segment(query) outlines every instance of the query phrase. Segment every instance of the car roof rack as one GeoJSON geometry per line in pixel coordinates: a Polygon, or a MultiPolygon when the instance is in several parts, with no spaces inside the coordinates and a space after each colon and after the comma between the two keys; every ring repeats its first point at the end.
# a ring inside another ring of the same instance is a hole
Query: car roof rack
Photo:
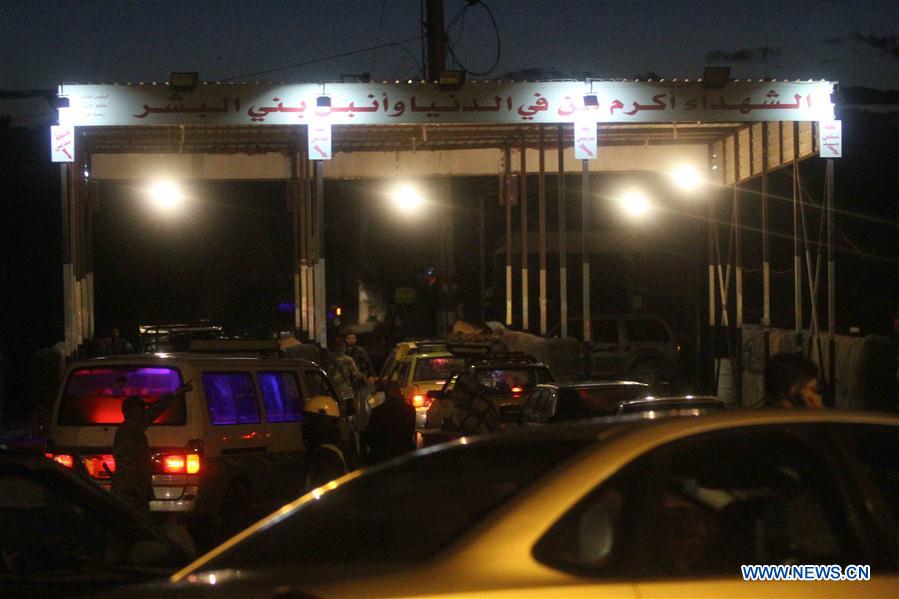
{"type": "Polygon", "coordinates": [[[214,353],[253,353],[279,355],[284,355],[277,340],[261,339],[191,339],[189,345],[189,351],[193,352],[214,353]]]}

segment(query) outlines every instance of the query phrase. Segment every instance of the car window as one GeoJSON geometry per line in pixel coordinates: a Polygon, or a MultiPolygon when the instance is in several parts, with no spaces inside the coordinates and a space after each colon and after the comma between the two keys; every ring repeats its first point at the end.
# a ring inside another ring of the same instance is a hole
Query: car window
{"type": "MultiPolygon", "coordinates": [[[[140,533],[136,525],[129,520],[119,519],[104,509],[108,507],[66,480],[51,473],[33,472],[15,465],[3,464],[0,468],[0,547],[3,553],[4,579],[35,577],[36,582],[41,576],[53,581],[64,577],[77,581],[108,574],[108,566],[114,563],[135,565],[131,545],[140,540],[150,540],[149,535],[140,533]]],[[[158,556],[167,559],[178,556],[158,556]]]]}
{"type": "Polygon", "coordinates": [[[540,417],[540,404],[541,400],[544,396],[545,390],[541,389],[534,389],[526,399],[522,408],[522,422],[531,423],[541,422],[540,417]]]}
{"type": "Polygon", "coordinates": [[[548,369],[544,367],[529,368],[525,367],[487,367],[477,369],[475,375],[480,390],[487,394],[503,394],[527,392],[536,385],[553,381],[548,369]]]}
{"type": "Polygon", "coordinates": [[[733,576],[742,564],[866,563],[846,523],[851,520],[823,455],[801,435],[768,428],[756,428],[712,433],[662,446],[629,465],[575,507],[539,542],[534,554],[545,563],[590,576],[650,578],[683,578],[715,574],[733,576]]]}
{"type": "Polygon", "coordinates": [[[347,564],[370,562],[419,562],[439,552],[491,515],[494,510],[511,499],[533,482],[595,441],[589,440],[531,440],[526,443],[489,443],[450,448],[405,460],[390,467],[374,470],[350,481],[285,515],[237,543],[202,566],[202,570],[240,569],[303,564],[347,564]]]}
{"type": "Polygon", "coordinates": [[[260,422],[257,398],[251,375],[246,372],[205,372],[201,375],[207,402],[207,408],[213,425],[247,424],[260,422]]]}
{"type": "Polygon", "coordinates": [[[592,336],[594,342],[605,343],[619,343],[619,337],[618,324],[616,320],[602,319],[604,320],[594,321],[592,336]]]}
{"type": "Polygon", "coordinates": [[[322,396],[329,397],[337,401],[338,405],[342,405],[342,401],[334,390],[326,375],[320,371],[310,369],[305,371],[307,384],[309,391],[309,396],[306,400],[313,398],[311,397],[322,396]]]}
{"type": "Polygon", "coordinates": [[[637,319],[633,320],[626,320],[625,323],[627,342],[631,343],[652,342],[670,342],[670,336],[667,330],[663,324],[657,320],[649,319],[637,319]]]}
{"type": "MultiPolygon", "coordinates": [[[[166,393],[172,392],[181,385],[181,376],[177,369],[166,367],[123,366],[114,368],[79,368],[70,374],[60,403],[57,420],[59,425],[67,426],[120,424],[123,420],[121,404],[127,396],[138,396],[146,402],[153,403],[166,393]]],[[[186,421],[185,399],[177,398],[169,408],[154,421],[153,425],[183,425],[186,421]]]]}
{"type": "Polygon", "coordinates": [[[267,420],[271,422],[295,422],[302,420],[302,410],[303,400],[295,372],[287,371],[279,372],[258,372],[258,378],[267,420]]]}
{"type": "Polygon", "coordinates": [[[406,381],[411,362],[410,360],[404,360],[397,363],[396,367],[390,375],[388,380],[398,381],[403,386],[406,381]]]}
{"type": "Polygon", "coordinates": [[[420,358],[415,361],[415,370],[413,378],[414,381],[444,381],[449,378],[452,374],[464,368],[464,360],[460,358],[446,357],[431,357],[429,358],[420,358]]]}
{"type": "Polygon", "coordinates": [[[641,384],[630,384],[628,385],[608,385],[592,387],[579,387],[574,390],[580,401],[580,405],[589,416],[596,416],[611,415],[614,411],[619,402],[627,401],[644,397],[648,394],[649,387],[641,384]]]}
{"type": "Polygon", "coordinates": [[[865,472],[880,492],[892,514],[894,523],[899,524],[899,450],[899,427],[856,425],[846,437],[854,446],[857,459],[862,463],[865,472]]]}

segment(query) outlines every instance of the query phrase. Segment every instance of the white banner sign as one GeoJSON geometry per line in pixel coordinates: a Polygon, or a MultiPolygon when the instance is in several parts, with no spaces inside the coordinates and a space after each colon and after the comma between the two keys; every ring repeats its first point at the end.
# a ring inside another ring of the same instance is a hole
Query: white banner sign
{"type": "Polygon", "coordinates": [[[354,124],[377,125],[423,123],[573,123],[582,112],[594,113],[597,123],[809,121],[825,121],[834,119],[831,82],[730,82],[722,89],[707,89],[695,82],[528,82],[510,83],[472,81],[455,90],[428,83],[348,83],[280,85],[266,84],[201,84],[192,91],[175,92],[167,85],[61,85],[58,94],[69,99],[73,123],[80,126],[175,125],[185,124],[284,125],[307,124],[319,118],[338,125],[354,124]],[[596,95],[599,104],[585,112],[584,93],[596,95]],[[332,105],[317,107],[316,98],[327,93],[332,105]]]}
{"type": "Polygon", "coordinates": [[[842,141],[841,120],[833,120],[819,122],[818,132],[819,136],[818,143],[820,156],[826,158],[837,158],[842,157],[842,141]]]}
{"type": "Polygon", "coordinates": [[[332,157],[332,147],[331,124],[324,121],[315,121],[308,126],[308,155],[311,160],[330,160],[332,157]]]}
{"type": "Polygon", "coordinates": [[[65,126],[51,126],[50,136],[51,158],[52,162],[74,162],[74,147],[75,143],[74,126],[67,125],[65,126]]]}
{"type": "Polygon", "coordinates": [[[575,158],[581,160],[591,160],[597,158],[597,124],[594,111],[589,112],[579,113],[574,122],[574,131],[573,142],[575,158]]]}

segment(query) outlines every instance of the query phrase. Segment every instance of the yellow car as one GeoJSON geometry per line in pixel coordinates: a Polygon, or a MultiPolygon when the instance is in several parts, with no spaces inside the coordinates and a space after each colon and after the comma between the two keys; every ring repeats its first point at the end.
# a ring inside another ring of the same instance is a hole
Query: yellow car
{"type": "Polygon", "coordinates": [[[416,429],[424,428],[428,409],[431,404],[431,399],[428,394],[429,391],[439,391],[453,374],[463,369],[465,365],[463,358],[456,357],[449,352],[430,352],[426,353],[413,353],[398,360],[387,380],[397,380],[401,387],[404,399],[416,409],[416,429]]]}
{"type": "Polygon", "coordinates": [[[723,597],[897,597],[899,574],[899,417],[826,411],[745,411],[676,419],[591,422],[514,431],[458,442],[418,453],[365,472],[351,474],[294,501],[175,574],[169,582],[146,588],[150,594],[197,596],[386,597],[448,598],[469,597],[623,597],[628,598],[723,597]],[[761,572],[753,566],[778,566],[761,573],[787,580],[744,580],[761,572]]]}

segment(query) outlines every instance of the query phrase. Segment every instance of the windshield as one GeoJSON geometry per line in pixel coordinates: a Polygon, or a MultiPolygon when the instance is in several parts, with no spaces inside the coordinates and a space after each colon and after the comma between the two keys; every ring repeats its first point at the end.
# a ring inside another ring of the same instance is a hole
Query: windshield
{"type": "Polygon", "coordinates": [[[464,360],[460,358],[448,357],[434,357],[430,358],[419,358],[416,363],[413,381],[445,381],[453,374],[464,368],[464,360]]]}
{"type": "Polygon", "coordinates": [[[551,375],[546,367],[533,367],[529,368],[515,367],[514,368],[480,369],[476,371],[477,382],[481,391],[488,394],[503,394],[529,392],[535,385],[554,381],[551,375]]]}
{"type": "Polygon", "coordinates": [[[454,447],[409,459],[390,467],[365,474],[278,519],[202,566],[202,570],[265,567],[273,565],[381,562],[417,562],[444,549],[535,480],[595,441],[591,439],[563,440],[528,440],[524,442],[490,443],[454,447]]]}
{"type": "MultiPolygon", "coordinates": [[[[160,396],[173,391],[181,386],[181,375],[175,368],[163,367],[124,366],[113,368],[84,368],[73,371],[69,377],[60,404],[58,418],[58,425],[110,425],[122,423],[121,403],[126,397],[137,396],[149,403],[155,402],[160,396]]],[[[154,421],[153,425],[183,425],[186,420],[184,398],[179,398],[158,418],[154,421]]]]}

